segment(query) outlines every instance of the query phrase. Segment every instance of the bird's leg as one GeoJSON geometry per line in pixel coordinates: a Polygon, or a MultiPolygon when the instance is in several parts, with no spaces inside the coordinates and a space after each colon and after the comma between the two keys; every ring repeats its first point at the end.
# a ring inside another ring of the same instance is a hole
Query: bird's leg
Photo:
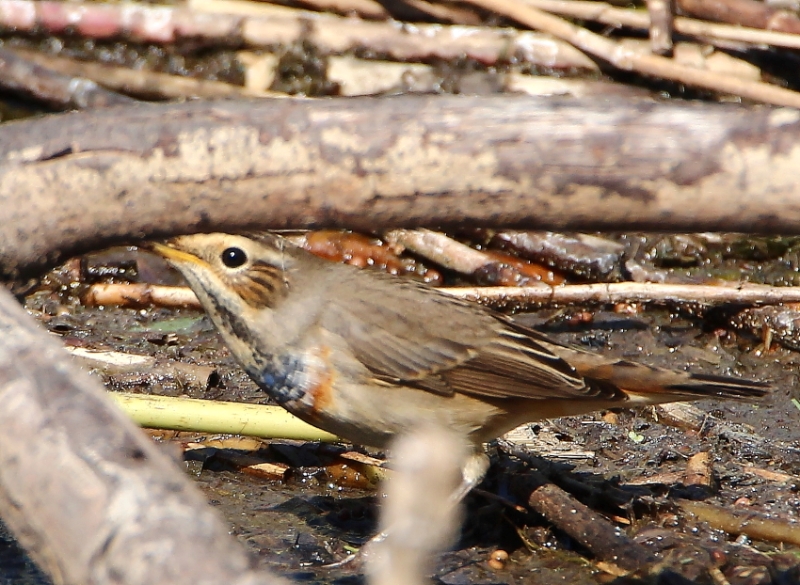
{"type": "Polygon", "coordinates": [[[471,454],[462,468],[462,481],[458,488],[452,495],[450,499],[450,504],[455,505],[459,504],[473,488],[480,484],[489,469],[490,461],[487,455],[482,449],[471,454]]]}

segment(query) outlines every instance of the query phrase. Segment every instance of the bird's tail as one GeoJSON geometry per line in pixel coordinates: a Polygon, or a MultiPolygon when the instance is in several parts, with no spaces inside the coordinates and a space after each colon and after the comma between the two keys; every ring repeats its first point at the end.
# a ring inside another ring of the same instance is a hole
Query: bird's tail
{"type": "Polygon", "coordinates": [[[717,398],[751,400],[765,396],[772,389],[768,383],[747,380],[726,376],[698,374],[655,367],[633,362],[600,356],[564,346],[553,344],[548,347],[560,357],[573,365],[578,373],[588,380],[617,387],[627,394],[634,394],[645,402],[653,403],[708,398],[717,398]]]}

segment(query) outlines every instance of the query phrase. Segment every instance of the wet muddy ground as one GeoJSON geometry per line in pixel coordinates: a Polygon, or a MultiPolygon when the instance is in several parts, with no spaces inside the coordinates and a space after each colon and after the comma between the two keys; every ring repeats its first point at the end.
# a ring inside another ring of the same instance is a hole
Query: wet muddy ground
{"type": "MultiPolygon", "coordinates": [[[[704,401],[695,404],[708,416],[699,430],[664,423],[653,409],[623,410],[537,423],[513,435],[514,444],[544,457],[534,461],[540,472],[598,512],[612,519],[627,534],[661,556],[659,562],[631,577],[608,575],[580,544],[533,512],[520,512],[493,498],[473,493],[467,500],[466,522],[458,545],[437,561],[434,577],[445,584],[638,582],[759,584],[800,582],[800,548],[727,534],[693,518],[677,506],[678,499],[700,500],[730,509],[753,510],[791,523],[800,520],[800,411],[791,398],[799,397],[795,384],[800,353],[775,344],[765,352],[759,337],[727,326],[730,311],[707,312],[675,307],[651,307],[635,312],[586,307],[545,309],[515,317],[560,340],[599,352],[664,366],[771,381],[777,390],[759,404],[704,401]],[[713,477],[709,486],[682,485],[688,459],[700,452],[709,452],[713,477]],[[509,552],[509,560],[492,569],[489,556],[498,549],[509,552]]],[[[261,565],[306,583],[350,583],[360,581],[358,567],[328,570],[320,566],[341,558],[364,543],[375,530],[377,490],[338,484],[329,464],[337,458],[333,447],[282,441],[257,443],[261,459],[289,465],[285,480],[260,479],[236,470],[224,441],[183,452],[187,444],[208,441],[210,437],[165,434],[159,439],[175,454],[261,565]]],[[[79,302],[80,286],[65,281],[66,268],[49,275],[26,299],[29,310],[68,345],[110,349],[211,366],[219,373],[206,388],[187,387],[168,377],[131,376],[113,381],[112,390],[264,403],[266,398],[239,369],[202,313],[188,309],[87,307],[79,302]]],[[[490,446],[494,465],[482,489],[522,504],[518,485],[530,470],[503,446],[490,446]]],[[[0,583],[47,583],[23,556],[6,533],[0,532],[0,583]]],[[[758,266],[762,275],[783,268],[786,280],[793,272],[786,250],[758,266]]],[[[734,271],[736,262],[729,258],[713,264],[734,271]]],[[[739,258],[740,270],[752,261],[739,258]]]]}

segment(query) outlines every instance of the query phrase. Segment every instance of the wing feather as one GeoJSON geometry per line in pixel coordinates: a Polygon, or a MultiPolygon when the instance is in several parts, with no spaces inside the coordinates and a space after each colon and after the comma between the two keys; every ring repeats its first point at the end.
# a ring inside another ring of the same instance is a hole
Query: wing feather
{"type": "MultiPolygon", "coordinates": [[[[391,288],[381,282],[375,293],[350,296],[347,302],[330,303],[322,313],[323,327],[340,334],[357,358],[379,379],[407,384],[439,394],[450,395],[456,392],[495,397],[560,398],[590,396],[596,393],[568,363],[540,342],[538,334],[473,304],[458,300],[412,281],[393,280],[391,288]]],[[[370,274],[356,283],[348,282],[349,287],[369,288],[379,275],[370,274]]]]}

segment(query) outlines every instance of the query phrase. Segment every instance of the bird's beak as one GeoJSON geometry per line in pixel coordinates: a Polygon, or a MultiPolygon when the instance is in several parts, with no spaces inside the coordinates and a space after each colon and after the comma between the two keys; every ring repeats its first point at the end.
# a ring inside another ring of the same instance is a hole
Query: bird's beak
{"type": "Polygon", "coordinates": [[[177,264],[200,264],[204,262],[195,255],[162,243],[150,242],[144,247],[177,264]]]}

